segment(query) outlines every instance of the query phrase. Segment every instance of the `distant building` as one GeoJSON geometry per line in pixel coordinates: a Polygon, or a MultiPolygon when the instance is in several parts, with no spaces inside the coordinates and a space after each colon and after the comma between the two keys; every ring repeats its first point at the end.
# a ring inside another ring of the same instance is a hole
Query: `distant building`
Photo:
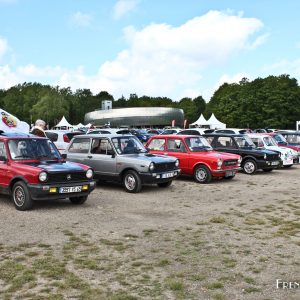
{"type": "Polygon", "coordinates": [[[171,108],[165,107],[140,107],[124,108],[114,109],[105,101],[102,102],[102,110],[98,110],[91,112],[87,113],[84,120],[85,124],[91,123],[95,125],[101,125],[110,124],[111,127],[127,126],[134,127],[158,127],[171,126],[173,120],[175,120],[175,126],[183,127],[184,121],[184,113],[182,109],[171,108]],[[103,102],[106,102],[104,106],[103,102]]]}
{"type": "Polygon", "coordinates": [[[112,101],[110,100],[104,100],[102,101],[101,110],[108,110],[112,109],[112,101]]]}

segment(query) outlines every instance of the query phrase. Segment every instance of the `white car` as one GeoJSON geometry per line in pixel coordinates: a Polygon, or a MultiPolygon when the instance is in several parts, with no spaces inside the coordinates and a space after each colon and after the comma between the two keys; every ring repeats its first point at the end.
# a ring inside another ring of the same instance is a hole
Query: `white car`
{"type": "Polygon", "coordinates": [[[66,149],[69,145],[70,141],[72,140],[73,136],[83,134],[83,132],[79,131],[58,130],[46,130],[45,133],[48,138],[54,143],[61,154],[65,154],[66,153],[66,149]]]}
{"type": "Polygon", "coordinates": [[[297,152],[292,149],[282,147],[278,146],[276,142],[272,136],[266,134],[256,133],[249,133],[251,134],[247,134],[258,148],[262,148],[278,152],[280,153],[280,157],[283,162],[283,166],[286,167],[290,167],[293,165],[293,161],[295,153],[292,152],[297,152]]]}

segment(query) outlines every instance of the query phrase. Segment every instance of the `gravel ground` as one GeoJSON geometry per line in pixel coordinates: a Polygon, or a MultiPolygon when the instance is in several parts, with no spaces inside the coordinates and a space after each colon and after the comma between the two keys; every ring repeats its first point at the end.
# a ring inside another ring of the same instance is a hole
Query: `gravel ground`
{"type": "MultiPolygon", "coordinates": [[[[153,186],[145,186],[139,194],[127,194],[121,185],[106,183],[100,183],[83,206],[72,206],[68,200],[55,202],[45,201],[35,202],[34,209],[26,212],[18,212],[7,197],[1,197],[0,208],[0,256],[3,270],[5,263],[18,260],[31,272],[36,280],[29,285],[27,281],[13,289],[11,281],[13,277],[0,277],[0,298],[15,299],[29,292],[27,299],[249,299],[300,299],[300,289],[284,290],[276,288],[276,279],[300,282],[299,270],[300,224],[300,190],[299,186],[300,166],[295,166],[289,169],[280,169],[267,174],[259,171],[254,177],[240,173],[232,180],[216,180],[206,185],[197,184],[190,178],[181,178],[173,182],[171,187],[164,189],[153,186]],[[64,263],[65,272],[71,272],[86,283],[82,289],[71,285],[66,285],[67,281],[63,276],[59,278],[47,277],[42,269],[30,270],[36,265],[34,260],[49,255],[49,250],[54,258],[64,263]],[[106,256],[111,265],[98,268],[102,256],[106,256]],[[94,267],[87,267],[88,262],[82,259],[96,262],[94,267]],[[66,251],[72,241],[72,251],[66,251]],[[63,289],[57,282],[65,284],[63,289]],[[83,260],[79,265],[77,257],[83,260]],[[59,298],[51,298],[55,294],[59,298]]],[[[23,275],[17,272],[15,277],[23,275]]]]}

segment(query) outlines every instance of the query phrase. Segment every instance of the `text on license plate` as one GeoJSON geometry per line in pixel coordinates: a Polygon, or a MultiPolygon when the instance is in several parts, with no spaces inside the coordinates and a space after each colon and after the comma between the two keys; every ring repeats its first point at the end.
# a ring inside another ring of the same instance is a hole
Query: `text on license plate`
{"type": "Polygon", "coordinates": [[[81,186],[76,186],[74,187],[63,187],[59,188],[59,193],[70,193],[77,192],[81,192],[82,188],[81,186]]]}
{"type": "Polygon", "coordinates": [[[234,176],[235,174],[235,172],[233,171],[226,171],[225,174],[225,176],[234,176]]]}
{"type": "Polygon", "coordinates": [[[280,163],[277,161],[275,161],[270,164],[272,165],[278,165],[280,163]]]}
{"type": "Polygon", "coordinates": [[[162,174],[162,178],[170,178],[174,176],[174,172],[168,172],[170,173],[166,173],[162,174]]]}

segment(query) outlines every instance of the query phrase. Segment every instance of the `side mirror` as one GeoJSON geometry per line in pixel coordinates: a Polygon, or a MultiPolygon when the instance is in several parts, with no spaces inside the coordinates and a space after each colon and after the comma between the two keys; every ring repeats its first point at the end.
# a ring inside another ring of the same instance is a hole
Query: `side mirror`
{"type": "Polygon", "coordinates": [[[67,154],[61,154],[61,155],[63,159],[67,159],[67,154]]]}
{"type": "Polygon", "coordinates": [[[6,163],[7,162],[7,158],[4,156],[0,156],[0,162],[6,163]]]}

